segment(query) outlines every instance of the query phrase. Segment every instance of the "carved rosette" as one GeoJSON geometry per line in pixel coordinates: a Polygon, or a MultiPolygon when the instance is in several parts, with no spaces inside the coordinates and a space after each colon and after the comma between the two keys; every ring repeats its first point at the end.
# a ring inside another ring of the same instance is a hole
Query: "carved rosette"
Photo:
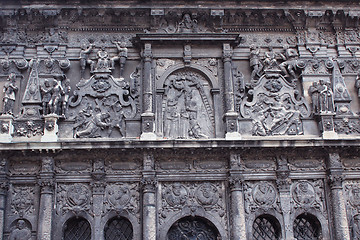
{"type": "Polygon", "coordinates": [[[20,216],[21,217],[28,215],[34,212],[35,210],[34,204],[35,194],[34,187],[28,186],[18,186],[12,185],[11,190],[11,209],[12,213],[20,216]]]}
{"type": "Polygon", "coordinates": [[[113,211],[120,212],[124,210],[135,216],[139,219],[139,185],[136,183],[121,183],[117,184],[108,184],[105,189],[104,213],[109,211],[113,211]]]}
{"type": "Polygon", "coordinates": [[[89,211],[92,203],[92,196],[91,191],[88,185],[80,183],[73,184],[57,184],[57,214],[62,215],[69,211],[71,211],[76,215],[83,211],[89,211]]]}
{"type": "Polygon", "coordinates": [[[159,220],[160,225],[164,224],[167,219],[179,213],[186,215],[195,215],[198,213],[204,213],[209,214],[218,219],[226,226],[226,219],[227,219],[225,202],[224,199],[224,192],[225,186],[221,183],[210,182],[200,183],[162,183],[161,188],[161,196],[160,203],[161,207],[159,213],[160,213],[159,220]]]}
{"type": "Polygon", "coordinates": [[[271,209],[281,212],[280,208],[279,195],[276,188],[273,183],[267,182],[261,181],[263,182],[246,182],[244,186],[245,204],[245,213],[249,214],[253,213],[260,209],[260,210],[267,211],[271,209]]]}
{"type": "Polygon", "coordinates": [[[324,189],[323,180],[317,180],[315,181],[298,181],[293,183],[291,189],[292,201],[293,209],[297,209],[300,208],[306,211],[313,209],[322,213],[325,213],[325,206],[323,201],[324,197],[324,189]]]}

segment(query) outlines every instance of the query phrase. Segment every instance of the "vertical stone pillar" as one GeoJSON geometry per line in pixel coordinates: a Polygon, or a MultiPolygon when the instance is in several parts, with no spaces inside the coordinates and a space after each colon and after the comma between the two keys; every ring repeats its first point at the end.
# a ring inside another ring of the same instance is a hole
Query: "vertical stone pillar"
{"type": "Polygon", "coordinates": [[[238,114],[235,110],[234,86],[232,74],[232,50],[230,44],[226,43],[223,46],[223,57],[224,67],[225,101],[225,108],[226,112],[224,118],[226,125],[226,132],[225,139],[241,139],[241,136],[238,130],[238,114]]]}
{"type": "Polygon", "coordinates": [[[0,240],[3,240],[4,225],[5,217],[6,197],[8,188],[8,183],[6,165],[6,159],[4,158],[0,160],[0,240]]]}
{"type": "Polygon", "coordinates": [[[243,182],[243,177],[242,175],[243,171],[241,167],[241,159],[239,154],[231,153],[230,158],[230,167],[231,165],[229,181],[230,187],[230,197],[231,225],[231,239],[246,239],[246,230],[245,211],[244,207],[245,205],[244,201],[243,182]]]}
{"type": "Polygon", "coordinates": [[[106,183],[104,182],[105,174],[104,161],[101,159],[96,159],[93,163],[93,170],[91,175],[93,180],[91,183],[93,198],[93,202],[94,224],[94,237],[93,239],[99,240],[103,240],[104,238],[103,230],[101,224],[102,215],[103,211],[104,196],[106,183]]]}
{"type": "Polygon", "coordinates": [[[143,240],[156,240],[157,229],[156,228],[157,224],[156,223],[156,180],[154,168],[154,159],[152,154],[144,153],[144,167],[142,183],[143,199],[143,228],[142,226],[143,232],[143,240]]]}
{"type": "Polygon", "coordinates": [[[39,240],[51,240],[52,226],[52,213],[54,202],[54,181],[53,177],[54,177],[53,169],[54,161],[52,157],[46,157],[42,158],[41,169],[39,176],[38,182],[40,186],[40,203],[38,219],[37,238],[39,240]]]}
{"type": "Polygon", "coordinates": [[[327,165],[329,185],[330,185],[331,191],[332,212],[333,224],[335,235],[335,239],[350,239],[349,225],[348,222],[346,212],[345,202],[342,185],[343,179],[343,170],[340,158],[339,153],[334,151],[328,154],[327,165]]]}
{"type": "Polygon", "coordinates": [[[282,156],[278,156],[277,159],[277,169],[276,171],[277,179],[276,181],[279,192],[280,202],[283,215],[285,235],[284,240],[294,240],[293,228],[290,226],[292,226],[291,221],[292,221],[291,216],[291,195],[290,191],[291,183],[291,179],[289,178],[290,172],[286,158],[282,156]]]}
{"type": "Polygon", "coordinates": [[[156,136],[154,132],[155,128],[154,123],[155,125],[155,116],[153,110],[153,94],[152,73],[151,75],[152,69],[152,51],[150,43],[145,43],[143,54],[144,67],[143,70],[143,112],[141,116],[142,120],[142,133],[140,138],[146,140],[156,140],[156,136]]]}

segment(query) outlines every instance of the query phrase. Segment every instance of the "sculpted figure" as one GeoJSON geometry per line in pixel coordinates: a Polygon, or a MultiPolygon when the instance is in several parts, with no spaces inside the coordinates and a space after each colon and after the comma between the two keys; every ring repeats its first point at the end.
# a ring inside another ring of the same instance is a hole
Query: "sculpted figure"
{"type": "Polygon", "coordinates": [[[6,83],[5,84],[3,90],[4,94],[3,101],[4,102],[3,111],[4,114],[13,114],[13,109],[15,101],[15,93],[17,92],[18,88],[15,81],[16,79],[16,75],[13,73],[11,73],[8,78],[8,82],[6,83]]]}
{"type": "Polygon", "coordinates": [[[77,137],[96,137],[101,136],[97,134],[98,130],[103,129],[110,126],[109,120],[110,116],[109,113],[102,113],[100,109],[96,108],[94,113],[90,121],[86,123],[84,130],[78,131],[76,134],[77,137]]]}
{"type": "Polygon", "coordinates": [[[88,56],[92,50],[93,46],[91,43],[87,49],[85,43],[82,47],[82,51],[81,49],[79,59],[80,59],[81,75],[81,79],[84,79],[86,65],[88,64],[92,64],[92,62],[93,61],[89,60],[88,56]]]}
{"type": "Polygon", "coordinates": [[[277,66],[276,54],[273,50],[273,47],[269,46],[269,51],[265,53],[265,57],[264,62],[265,63],[267,68],[270,69],[276,66],[277,66]]]}
{"type": "Polygon", "coordinates": [[[24,220],[18,220],[17,224],[17,228],[12,231],[10,235],[9,240],[30,240],[31,238],[31,230],[26,227],[25,222],[24,220]]]}
{"type": "Polygon", "coordinates": [[[51,99],[52,95],[52,90],[53,86],[52,85],[48,79],[45,79],[43,84],[40,87],[40,88],[42,95],[42,99],[43,115],[45,115],[49,114],[49,103],[51,99]]]}
{"type": "Polygon", "coordinates": [[[333,92],[330,85],[330,82],[325,83],[324,80],[320,80],[319,83],[319,98],[320,112],[334,112],[334,105],[333,92]]]}
{"type": "Polygon", "coordinates": [[[259,54],[260,56],[260,52],[259,48],[258,48],[253,45],[251,45],[250,48],[250,66],[252,70],[251,77],[252,82],[254,80],[256,75],[260,72],[260,59],[259,54]]]}
{"type": "MultiPolygon", "coordinates": [[[[96,64],[95,71],[102,72],[109,72],[110,70],[111,69],[109,56],[107,51],[106,51],[104,46],[102,46],[100,50],[97,53],[97,55],[98,59],[96,64]]],[[[92,68],[92,71],[94,71],[94,65],[92,68]]]]}
{"type": "Polygon", "coordinates": [[[312,103],[312,107],[313,111],[315,114],[319,113],[320,109],[319,100],[319,87],[317,82],[313,82],[312,86],[310,86],[309,91],[310,97],[311,95],[312,103]]]}
{"type": "Polygon", "coordinates": [[[115,43],[119,53],[117,54],[119,55],[113,58],[112,59],[112,68],[114,68],[114,61],[115,61],[119,60],[120,64],[120,77],[123,77],[124,69],[125,65],[128,55],[128,48],[127,50],[125,42],[120,42],[122,43],[116,42],[115,43]]]}
{"type": "Polygon", "coordinates": [[[360,99],[360,73],[358,73],[356,78],[355,85],[355,86],[358,90],[358,96],[360,99]]]}
{"type": "Polygon", "coordinates": [[[285,55],[281,55],[284,61],[279,66],[282,71],[285,75],[284,76],[285,78],[290,76],[294,79],[296,79],[296,75],[294,70],[296,69],[296,65],[298,54],[296,50],[292,49],[290,49],[288,45],[284,45],[285,55]]]}
{"type": "Polygon", "coordinates": [[[199,32],[198,31],[198,27],[197,20],[192,20],[190,14],[186,13],[186,15],[185,13],[182,20],[179,24],[180,30],[180,32],[185,33],[199,32]]]}
{"type": "Polygon", "coordinates": [[[60,107],[62,96],[63,94],[64,96],[64,91],[60,81],[56,80],[54,80],[54,85],[52,89],[51,99],[50,99],[49,103],[50,113],[55,114],[59,114],[60,107]]]}
{"type": "Polygon", "coordinates": [[[62,111],[61,111],[63,116],[64,116],[65,118],[66,114],[68,108],[68,104],[69,98],[71,91],[70,81],[71,80],[67,79],[64,81],[64,85],[63,89],[64,93],[62,97],[62,111]]]}

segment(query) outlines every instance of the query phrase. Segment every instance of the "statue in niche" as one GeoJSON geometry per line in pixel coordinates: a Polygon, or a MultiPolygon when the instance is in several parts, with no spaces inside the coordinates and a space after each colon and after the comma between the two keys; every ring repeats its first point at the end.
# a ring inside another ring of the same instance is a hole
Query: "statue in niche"
{"type": "Polygon", "coordinates": [[[209,129],[212,125],[211,121],[208,117],[212,114],[209,110],[210,106],[206,107],[205,104],[209,104],[203,88],[199,80],[199,76],[191,73],[181,73],[179,74],[174,74],[169,76],[166,82],[166,91],[164,119],[164,137],[169,138],[179,138],[183,139],[190,138],[208,138],[213,132],[209,129]]]}
{"type": "Polygon", "coordinates": [[[64,94],[62,96],[62,110],[61,108],[62,116],[65,117],[67,115],[68,105],[70,95],[71,91],[70,81],[69,79],[65,79],[63,89],[64,94]]]}
{"type": "Polygon", "coordinates": [[[118,52],[118,56],[113,57],[112,60],[112,64],[113,64],[112,68],[114,69],[114,63],[115,61],[119,61],[120,65],[120,77],[123,77],[124,69],[125,65],[128,55],[128,50],[126,47],[126,43],[124,42],[118,43],[120,42],[115,42],[115,44],[117,48],[118,52]]]}
{"type": "Polygon", "coordinates": [[[43,84],[40,87],[40,88],[42,95],[42,101],[43,115],[46,115],[50,113],[49,103],[52,96],[52,88],[53,88],[52,84],[49,79],[45,79],[43,84]]]}
{"type": "Polygon", "coordinates": [[[255,82],[255,76],[259,76],[258,75],[261,69],[260,54],[260,50],[259,48],[254,46],[255,45],[251,45],[250,48],[250,66],[252,70],[251,77],[251,81],[255,82]]]}
{"type": "Polygon", "coordinates": [[[18,88],[16,85],[16,75],[13,73],[11,73],[8,77],[8,82],[5,83],[3,90],[4,94],[3,101],[4,102],[3,111],[4,114],[8,114],[13,115],[13,111],[15,100],[16,95],[15,95],[18,89],[18,88]]]}
{"type": "Polygon", "coordinates": [[[352,228],[352,232],[351,230],[352,235],[352,239],[355,240],[360,240],[360,215],[358,214],[353,217],[352,228]]]}
{"type": "Polygon", "coordinates": [[[325,81],[321,79],[318,83],[314,83],[309,89],[312,98],[312,102],[314,109],[313,109],[315,114],[328,113],[333,113],[335,109],[334,105],[334,101],[333,92],[331,88],[331,83],[329,82],[325,82],[325,81]]]}
{"type": "Polygon", "coordinates": [[[186,13],[183,17],[180,23],[179,24],[179,28],[181,33],[197,33],[198,31],[198,27],[197,20],[191,18],[190,14],[186,13]]]}
{"type": "Polygon", "coordinates": [[[26,224],[24,220],[18,220],[17,225],[16,223],[16,228],[10,233],[9,240],[30,240],[31,238],[31,233],[30,229],[26,226],[26,224]]]}
{"type": "Polygon", "coordinates": [[[85,44],[83,45],[82,46],[82,51],[81,49],[79,59],[80,59],[81,75],[81,79],[84,79],[85,77],[85,73],[86,65],[92,63],[90,59],[89,61],[89,54],[91,53],[93,46],[91,43],[89,47],[88,46],[87,48],[85,44]]]}
{"type": "Polygon", "coordinates": [[[50,113],[51,114],[55,114],[60,115],[61,105],[62,95],[66,94],[65,93],[62,86],[60,81],[55,79],[54,78],[53,85],[51,92],[51,98],[48,104],[49,105],[50,113]]]}
{"type": "Polygon", "coordinates": [[[84,137],[84,136],[93,138],[102,136],[98,133],[100,129],[102,129],[106,128],[110,126],[109,120],[111,114],[102,112],[99,108],[95,108],[94,112],[90,111],[89,121],[87,121],[83,129],[76,132],[75,135],[77,137],[84,137]]]}
{"type": "Polygon", "coordinates": [[[282,71],[285,75],[284,76],[285,78],[290,77],[292,77],[292,79],[296,79],[297,78],[294,70],[296,69],[296,67],[298,55],[297,51],[293,49],[290,49],[288,45],[284,45],[285,55],[281,55],[284,61],[279,66],[282,71]]]}

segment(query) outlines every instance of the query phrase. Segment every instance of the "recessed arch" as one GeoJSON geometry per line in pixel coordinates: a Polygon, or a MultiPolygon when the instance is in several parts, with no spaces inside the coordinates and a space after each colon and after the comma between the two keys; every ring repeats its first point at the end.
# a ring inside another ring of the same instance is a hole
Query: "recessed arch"
{"type": "Polygon", "coordinates": [[[130,221],[126,218],[117,216],[110,219],[107,223],[104,229],[104,239],[107,240],[116,240],[120,239],[125,240],[132,240],[134,235],[133,231],[133,227],[130,221]]]}
{"type": "Polygon", "coordinates": [[[323,239],[322,234],[322,229],[321,224],[317,217],[311,214],[307,213],[303,213],[296,217],[293,228],[294,236],[297,240],[303,240],[312,239],[314,240],[319,239],[323,239]]]}
{"type": "Polygon", "coordinates": [[[276,240],[281,239],[281,226],[278,220],[273,216],[268,214],[264,214],[259,216],[254,220],[252,228],[252,236],[254,240],[276,240]]]}
{"type": "Polygon", "coordinates": [[[75,217],[68,219],[65,223],[63,229],[63,240],[91,240],[91,227],[89,222],[84,218],[78,217],[80,218],[75,217]]]}

